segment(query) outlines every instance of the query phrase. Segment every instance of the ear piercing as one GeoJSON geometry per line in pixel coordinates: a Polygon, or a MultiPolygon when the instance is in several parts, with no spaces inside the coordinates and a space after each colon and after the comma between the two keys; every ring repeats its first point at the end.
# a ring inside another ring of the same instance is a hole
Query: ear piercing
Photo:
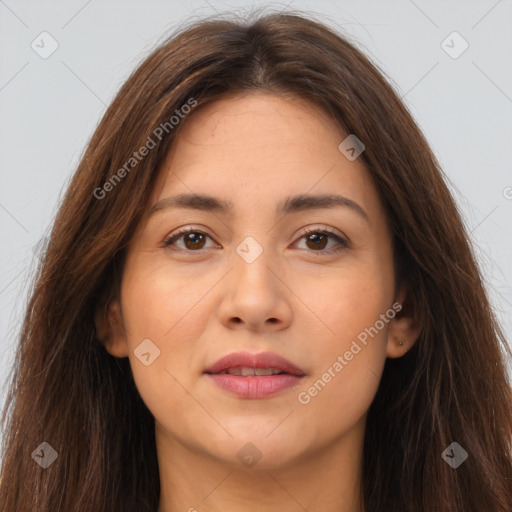
{"type": "Polygon", "coordinates": [[[403,340],[401,339],[397,339],[398,344],[401,346],[405,345],[404,344],[403,340]]]}

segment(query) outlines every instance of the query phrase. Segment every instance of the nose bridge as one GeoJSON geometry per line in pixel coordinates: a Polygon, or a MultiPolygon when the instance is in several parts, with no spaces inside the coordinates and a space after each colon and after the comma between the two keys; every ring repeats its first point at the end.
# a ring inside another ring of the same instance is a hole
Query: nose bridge
{"type": "Polygon", "coordinates": [[[237,290],[247,293],[252,290],[252,293],[273,295],[275,286],[275,277],[270,268],[277,266],[271,264],[271,259],[274,259],[275,253],[267,242],[269,238],[268,235],[263,241],[263,235],[248,235],[236,246],[233,256],[234,271],[236,275],[236,280],[238,284],[237,290]],[[249,286],[249,289],[242,290],[241,287],[249,286]]]}
{"type": "MultiPolygon", "coordinates": [[[[268,254],[269,250],[268,244],[264,241],[262,241],[262,235],[255,235],[260,239],[260,243],[253,235],[248,235],[240,242],[236,248],[235,252],[247,265],[251,265],[260,258],[263,253],[268,254]],[[263,243],[267,246],[264,250],[263,243]]],[[[264,260],[267,258],[263,258],[264,260]]]]}
{"type": "Polygon", "coordinates": [[[265,240],[270,240],[268,236],[260,236],[261,243],[257,239],[258,235],[248,235],[236,246],[232,256],[232,268],[231,277],[227,279],[223,292],[222,303],[220,310],[223,324],[227,325],[243,323],[253,329],[257,329],[267,324],[279,324],[281,328],[289,323],[291,316],[291,311],[286,292],[286,288],[276,276],[279,271],[279,266],[275,258],[276,253],[269,247],[264,247],[265,240]]]}

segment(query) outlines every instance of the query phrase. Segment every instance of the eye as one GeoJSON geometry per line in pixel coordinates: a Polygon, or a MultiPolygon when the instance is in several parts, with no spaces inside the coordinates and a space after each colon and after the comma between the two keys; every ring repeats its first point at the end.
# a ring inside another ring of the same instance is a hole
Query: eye
{"type": "MultiPolygon", "coordinates": [[[[299,240],[305,239],[307,247],[313,252],[322,254],[329,253],[336,253],[348,247],[350,245],[343,237],[325,228],[321,230],[316,229],[309,230],[302,234],[299,240]],[[328,243],[328,238],[331,238],[338,242],[338,247],[324,249],[328,243]]],[[[166,239],[163,243],[163,247],[173,246],[178,240],[183,240],[184,247],[177,246],[178,249],[190,252],[197,252],[205,247],[206,238],[212,239],[208,234],[196,229],[186,228],[182,230],[166,239]]]]}
{"type": "Polygon", "coordinates": [[[349,242],[329,229],[325,228],[321,230],[317,229],[311,229],[302,234],[299,240],[305,239],[307,247],[317,253],[323,254],[328,253],[336,253],[349,247],[349,242]],[[328,249],[324,249],[328,243],[328,238],[331,238],[338,242],[338,247],[328,249]]]}
{"type": "Polygon", "coordinates": [[[182,239],[186,247],[177,247],[180,249],[192,251],[195,251],[204,247],[204,243],[207,238],[212,238],[205,233],[196,229],[186,228],[168,238],[164,241],[163,246],[166,247],[173,245],[176,240],[182,239]]]}

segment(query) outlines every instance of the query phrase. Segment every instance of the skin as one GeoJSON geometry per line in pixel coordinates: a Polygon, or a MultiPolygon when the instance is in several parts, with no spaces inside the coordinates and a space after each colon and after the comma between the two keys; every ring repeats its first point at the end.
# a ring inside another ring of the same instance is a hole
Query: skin
{"type": "Polygon", "coordinates": [[[367,411],[377,390],[386,357],[402,357],[415,341],[419,331],[404,314],[391,319],[306,405],[299,402],[297,395],[311,387],[351,345],[358,335],[377,321],[395,302],[404,303],[404,291],[395,289],[391,236],[386,215],[374,184],[360,159],[349,161],[337,147],[347,135],[317,107],[296,97],[252,92],[234,95],[196,109],[182,128],[153,193],[151,204],[179,193],[205,193],[234,202],[233,215],[186,209],[164,209],[143,220],[129,247],[119,299],[110,303],[106,317],[97,317],[97,328],[110,355],[129,358],[138,390],[154,417],[162,493],[158,512],[238,510],[266,512],[363,511],[360,497],[362,452],[367,411]],[[287,358],[307,373],[298,386],[262,399],[239,398],[220,389],[202,372],[225,354],[241,350],[257,353],[269,350],[287,358]],[[337,193],[357,202],[367,214],[367,220],[348,207],[332,207],[275,215],[276,204],[288,195],[337,193]],[[339,242],[330,236],[326,244],[306,242],[305,227],[318,230],[329,228],[351,243],[335,254],[339,242]],[[254,238],[264,251],[253,263],[247,263],[235,250],[248,235],[254,238]],[[187,225],[209,236],[186,246],[184,236],[165,248],[164,240],[187,225]],[[161,352],[149,366],[143,365],[133,352],[148,337],[161,352]],[[251,468],[241,462],[236,453],[250,441],[262,455],[251,468]]]}

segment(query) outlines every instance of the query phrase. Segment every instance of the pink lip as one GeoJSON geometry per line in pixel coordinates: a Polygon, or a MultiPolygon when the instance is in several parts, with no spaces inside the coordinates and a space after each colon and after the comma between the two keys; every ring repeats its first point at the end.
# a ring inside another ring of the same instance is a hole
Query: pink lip
{"type": "Polygon", "coordinates": [[[262,398],[290,388],[298,384],[305,375],[303,371],[285,358],[269,352],[254,354],[247,352],[238,352],[229,354],[219,360],[214,364],[206,369],[204,373],[208,375],[220,388],[244,398],[262,398]],[[286,373],[267,376],[251,376],[247,377],[227,374],[219,374],[219,372],[235,367],[266,368],[274,368],[286,373]]]}

